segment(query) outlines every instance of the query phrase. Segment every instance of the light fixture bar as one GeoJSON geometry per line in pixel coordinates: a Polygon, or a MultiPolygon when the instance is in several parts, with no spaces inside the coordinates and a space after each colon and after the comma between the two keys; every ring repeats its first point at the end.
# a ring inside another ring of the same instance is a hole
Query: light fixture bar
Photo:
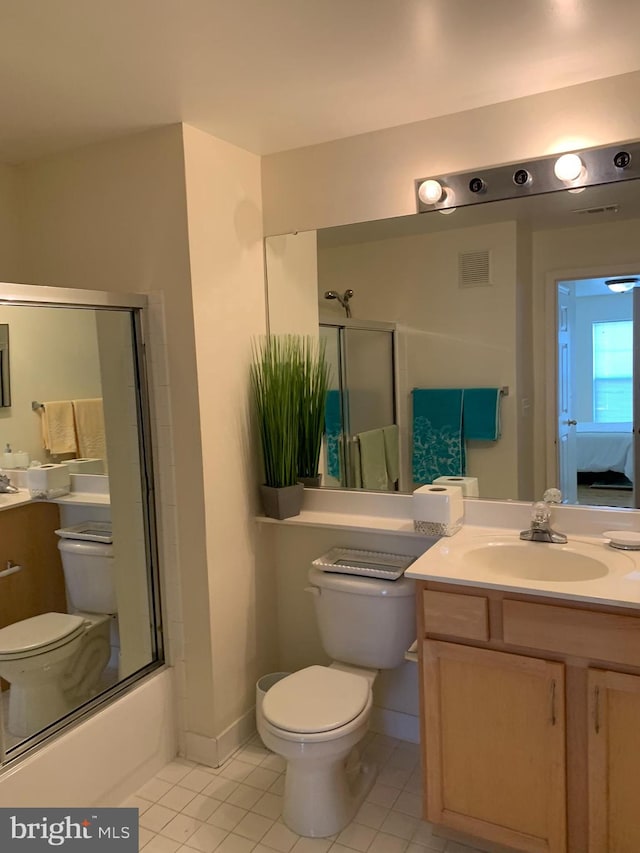
{"type": "Polygon", "coordinates": [[[588,148],[564,153],[560,152],[543,158],[468,172],[424,177],[415,180],[415,194],[418,213],[451,208],[453,198],[457,208],[485,202],[511,199],[560,191],[565,191],[569,188],[592,186],[640,178],[640,140],[598,148],[588,148]],[[439,184],[445,191],[438,201],[425,201],[434,197],[432,192],[427,193],[423,186],[428,183],[431,190],[434,184],[439,184]],[[563,169],[573,165],[577,171],[578,163],[580,167],[578,177],[569,180],[558,176],[556,172],[558,167],[561,175],[569,175],[563,169]]]}

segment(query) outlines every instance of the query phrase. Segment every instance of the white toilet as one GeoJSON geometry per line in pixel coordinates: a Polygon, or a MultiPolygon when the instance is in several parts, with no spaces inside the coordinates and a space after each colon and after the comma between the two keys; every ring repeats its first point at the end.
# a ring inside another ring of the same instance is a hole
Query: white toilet
{"type": "Polygon", "coordinates": [[[404,662],[404,654],[415,639],[414,581],[404,578],[394,581],[324,572],[312,567],[309,574],[323,646],[334,662],[329,666],[310,666],[281,679],[268,690],[256,707],[257,729],[265,745],[287,760],[283,815],[284,822],[295,832],[308,837],[325,837],[338,832],[350,822],[375,780],[375,768],[360,761],[356,747],[366,734],[372,705],[372,686],[378,670],[395,668],[404,662]]]}
{"type": "Polygon", "coordinates": [[[13,736],[22,738],[30,736],[66,714],[91,697],[111,656],[111,624],[117,608],[112,566],[112,545],[104,542],[79,541],[63,538],[59,543],[63,565],[68,603],[72,613],[47,613],[16,622],[0,630],[0,676],[10,683],[8,730],[13,736]]]}

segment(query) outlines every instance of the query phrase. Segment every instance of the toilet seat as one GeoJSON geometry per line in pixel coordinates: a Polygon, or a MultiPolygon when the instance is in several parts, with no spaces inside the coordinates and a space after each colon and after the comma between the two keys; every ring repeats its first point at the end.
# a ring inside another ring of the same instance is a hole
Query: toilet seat
{"type": "Polygon", "coordinates": [[[52,612],[43,614],[20,621],[0,629],[0,659],[5,661],[36,656],[68,644],[82,634],[85,628],[85,620],[77,615],[52,612]]]}
{"type": "Polygon", "coordinates": [[[279,730],[301,735],[327,733],[344,727],[361,715],[370,703],[371,691],[369,681],[362,676],[323,666],[312,666],[298,671],[276,683],[264,696],[263,711],[265,720],[279,730]]]}

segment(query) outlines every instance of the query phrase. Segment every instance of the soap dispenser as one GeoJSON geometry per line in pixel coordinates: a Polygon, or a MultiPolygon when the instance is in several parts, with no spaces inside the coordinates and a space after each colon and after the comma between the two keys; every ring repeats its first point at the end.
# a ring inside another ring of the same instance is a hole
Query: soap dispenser
{"type": "Polygon", "coordinates": [[[3,462],[2,467],[6,469],[14,469],[15,467],[14,453],[12,452],[11,447],[7,442],[3,456],[3,462]]]}

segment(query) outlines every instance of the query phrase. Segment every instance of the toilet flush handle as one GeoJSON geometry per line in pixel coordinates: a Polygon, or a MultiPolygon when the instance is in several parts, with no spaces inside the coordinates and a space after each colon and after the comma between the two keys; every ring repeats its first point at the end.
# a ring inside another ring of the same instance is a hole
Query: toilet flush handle
{"type": "Polygon", "coordinates": [[[21,571],[23,567],[14,563],[13,561],[9,560],[6,565],[6,569],[0,571],[0,577],[4,577],[15,573],[21,571]]]}
{"type": "Polygon", "coordinates": [[[320,588],[313,586],[309,586],[304,588],[304,591],[310,594],[317,596],[319,596],[321,592],[320,588]]]}

